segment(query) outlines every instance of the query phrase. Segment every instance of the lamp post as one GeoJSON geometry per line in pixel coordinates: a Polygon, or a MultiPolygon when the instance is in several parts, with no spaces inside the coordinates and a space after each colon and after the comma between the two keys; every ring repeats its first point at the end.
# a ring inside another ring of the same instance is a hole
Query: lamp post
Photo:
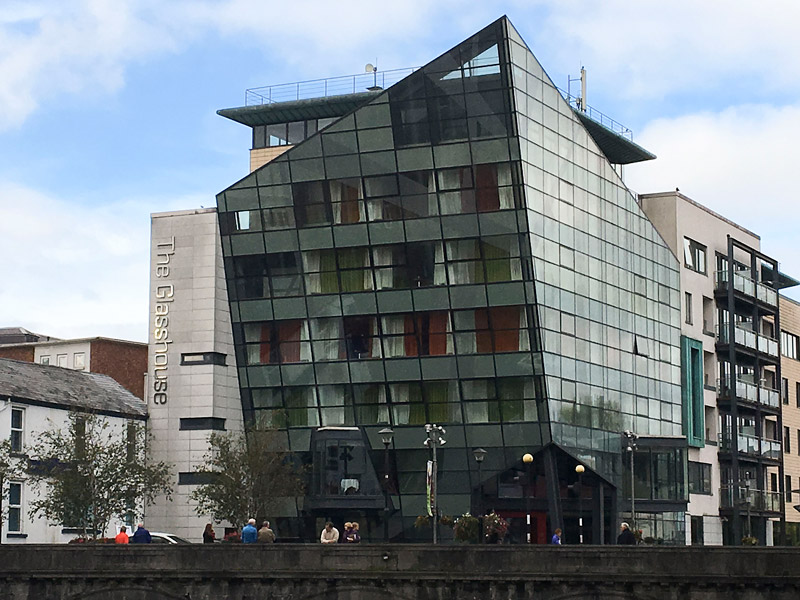
{"type": "Polygon", "coordinates": [[[636,527],[635,504],[635,488],[634,465],[634,453],[637,447],[638,435],[629,430],[625,430],[623,434],[626,439],[627,445],[626,451],[630,452],[631,489],[631,526],[633,527],[634,533],[637,531],[636,527]]]}
{"type": "Polygon", "coordinates": [[[522,489],[525,495],[526,517],[526,540],[529,545],[531,542],[531,530],[530,497],[530,493],[529,489],[532,478],[531,476],[533,457],[530,453],[525,453],[522,458],[522,461],[526,467],[527,473],[527,485],[522,489]]]}
{"type": "Polygon", "coordinates": [[[473,449],[473,456],[477,464],[478,469],[479,491],[478,505],[477,508],[479,524],[479,537],[478,542],[483,544],[483,493],[482,470],[482,464],[487,453],[485,449],[481,448],[473,449]]]}
{"type": "Polygon", "coordinates": [[[583,526],[582,503],[582,476],[585,470],[584,466],[579,464],[575,467],[575,471],[578,476],[578,483],[577,490],[578,494],[579,520],[579,543],[583,544],[584,541],[583,536],[583,526]]]}
{"type": "Polygon", "coordinates": [[[385,504],[384,509],[384,541],[389,542],[389,518],[390,514],[389,477],[389,447],[393,439],[394,431],[388,427],[378,431],[384,446],[384,479],[383,483],[385,504]]]}
{"type": "Polygon", "coordinates": [[[442,437],[446,432],[442,426],[434,424],[426,424],[425,429],[427,436],[424,445],[432,450],[432,461],[431,469],[432,473],[430,486],[431,510],[433,521],[433,543],[438,544],[438,479],[437,446],[443,446],[447,441],[442,437]]]}

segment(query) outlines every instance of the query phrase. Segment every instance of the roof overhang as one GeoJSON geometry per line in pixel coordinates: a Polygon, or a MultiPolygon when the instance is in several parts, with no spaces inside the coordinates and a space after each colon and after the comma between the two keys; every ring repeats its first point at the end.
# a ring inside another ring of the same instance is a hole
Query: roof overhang
{"type": "MultiPolygon", "coordinates": [[[[800,281],[791,277],[780,271],[778,271],[777,284],[777,289],[783,289],[800,285],[800,281]]],[[[773,282],[773,270],[770,265],[762,262],[762,282],[773,282]]]]}
{"type": "Polygon", "coordinates": [[[580,120],[591,136],[612,164],[628,164],[655,159],[657,156],[609,128],[596,121],[580,110],[573,109],[573,111],[580,120]]]}
{"type": "Polygon", "coordinates": [[[218,110],[217,114],[242,124],[252,127],[263,125],[279,124],[312,119],[342,117],[378,95],[382,90],[373,91],[309,99],[248,106],[218,110]]]}

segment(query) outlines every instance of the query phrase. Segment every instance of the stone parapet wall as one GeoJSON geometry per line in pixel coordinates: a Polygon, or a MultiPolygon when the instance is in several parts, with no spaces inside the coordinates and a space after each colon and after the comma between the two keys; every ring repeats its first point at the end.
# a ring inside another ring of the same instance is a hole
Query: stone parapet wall
{"type": "Polygon", "coordinates": [[[728,548],[576,547],[371,545],[347,546],[289,545],[249,546],[220,544],[212,546],[0,546],[1,599],[96,600],[226,599],[231,600],[281,599],[372,600],[406,599],[462,600],[487,598],[553,600],[573,598],[658,600],[665,599],[795,599],[800,597],[800,575],[796,569],[800,551],[789,548],[728,548]]]}

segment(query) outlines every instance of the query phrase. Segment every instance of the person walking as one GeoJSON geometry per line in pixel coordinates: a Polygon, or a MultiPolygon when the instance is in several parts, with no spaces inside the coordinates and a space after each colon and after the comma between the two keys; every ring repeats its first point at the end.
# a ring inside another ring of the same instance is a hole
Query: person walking
{"type": "Polygon", "coordinates": [[[215,532],[212,523],[207,523],[204,530],[203,535],[203,544],[211,543],[215,543],[215,532]]]}
{"type": "Polygon", "coordinates": [[[247,525],[243,527],[241,535],[241,539],[242,543],[247,544],[253,544],[257,542],[258,537],[258,533],[255,524],[256,522],[254,518],[250,518],[247,525]]]}
{"type": "Polygon", "coordinates": [[[332,522],[327,522],[324,528],[321,533],[320,538],[320,542],[324,544],[334,544],[338,543],[339,539],[339,533],[338,529],[333,526],[332,522]]]}
{"type": "Polygon", "coordinates": [[[261,528],[258,530],[257,539],[258,543],[275,543],[275,536],[274,531],[270,529],[270,525],[269,521],[264,521],[261,528]]]}
{"type": "Polygon", "coordinates": [[[127,528],[124,526],[122,526],[119,533],[115,536],[115,544],[129,544],[129,538],[126,532],[127,528]]]}
{"type": "Polygon", "coordinates": [[[149,531],[145,528],[143,524],[138,524],[137,529],[134,533],[130,538],[129,542],[132,544],[148,544],[152,542],[152,539],[149,531]]]}
{"type": "Polygon", "coordinates": [[[562,530],[559,528],[555,529],[555,530],[550,543],[553,545],[561,545],[562,543],[561,538],[562,534],[562,530]]]}
{"type": "Polygon", "coordinates": [[[617,539],[617,545],[636,545],[637,543],[634,533],[630,530],[629,523],[623,522],[620,527],[620,533],[617,539]]]}

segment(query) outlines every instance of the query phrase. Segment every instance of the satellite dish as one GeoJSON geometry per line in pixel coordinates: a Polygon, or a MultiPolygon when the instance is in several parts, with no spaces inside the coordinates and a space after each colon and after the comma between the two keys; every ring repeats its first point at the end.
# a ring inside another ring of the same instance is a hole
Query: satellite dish
{"type": "Polygon", "coordinates": [[[365,67],[365,72],[368,73],[373,73],[377,71],[377,67],[370,63],[367,63],[365,67]]]}

